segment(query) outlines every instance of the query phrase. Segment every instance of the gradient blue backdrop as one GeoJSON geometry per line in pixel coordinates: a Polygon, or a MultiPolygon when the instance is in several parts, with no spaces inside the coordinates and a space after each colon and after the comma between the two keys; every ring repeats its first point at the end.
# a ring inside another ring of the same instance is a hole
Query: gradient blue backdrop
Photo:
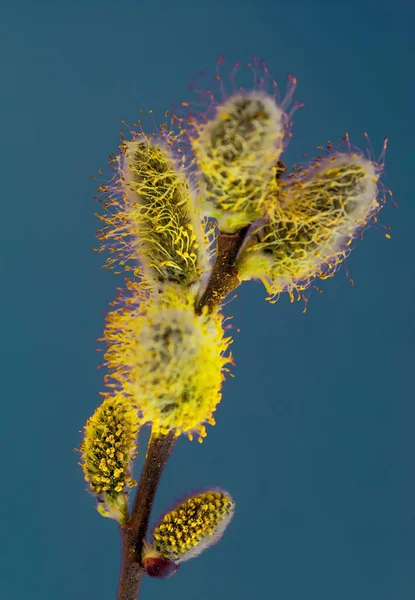
{"type": "Polygon", "coordinates": [[[289,72],[299,77],[296,98],[307,106],[295,114],[294,137],[285,156],[288,165],[348,131],[353,143],[365,147],[364,130],[379,154],[385,135],[390,139],[384,183],[393,190],[399,209],[387,204],[380,221],[391,226],[392,240],[385,239],[383,230],[370,230],[347,263],[356,286],[350,287],[345,271],[321,285],[324,294],[313,293],[305,315],[284,296],[274,307],[265,302],[261,284],[246,284],[226,311],[241,330],[235,339],[236,378],[227,381],[216,421],[203,446],[181,439],[166,471],[155,506],[156,514],[190,489],[217,484],[229,490],[238,503],[234,520],[220,544],[186,565],[168,582],[145,580],[142,599],[335,600],[412,600],[415,594],[414,353],[415,336],[414,205],[414,10],[407,1],[285,2],[260,0],[192,2],[187,0],[26,2],[2,0],[0,9],[1,235],[0,257],[1,399],[2,412],[1,465],[2,545],[0,596],[8,600],[114,600],[118,572],[119,542],[116,524],[97,515],[72,449],[80,443],[79,431],[98,403],[103,380],[96,348],[108,306],[122,280],[101,268],[102,256],[93,253],[97,203],[92,199],[97,183],[89,179],[117,148],[120,119],[136,120],[140,108],[153,109],[160,119],[166,108],[188,96],[188,79],[202,69],[213,74],[218,52],[229,60],[247,62],[254,53],[264,58],[283,89],[289,72]]]}

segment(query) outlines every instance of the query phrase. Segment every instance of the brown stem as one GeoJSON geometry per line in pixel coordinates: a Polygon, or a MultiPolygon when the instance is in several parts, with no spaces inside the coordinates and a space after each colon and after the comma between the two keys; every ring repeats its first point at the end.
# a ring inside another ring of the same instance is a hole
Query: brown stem
{"type": "Polygon", "coordinates": [[[117,600],[134,600],[138,598],[139,590],[144,571],[141,564],[141,557],[144,541],[147,531],[153,502],[164,467],[177,439],[173,432],[166,435],[152,436],[149,442],[146,458],[135,499],[129,522],[124,526],[120,527],[122,542],[122,558],[117,600]]]}
{"type": "MultiPolygon", "coordinates": [[[[177,439],[173,432],[163,436],[152,436],[149,442],[146,458],[135,499],[130,519],[126,525],[120,527],[122,542],[122,558],[118,589],[117,600],[137,600],[144,572],[141,562],[141,558],[145,536],[146,536],[153,502],[164,467],[177,439]]],[[[196,314],[201,314],[205,305],[210,313],[240,283],[235,263],[238,252],[244,240],[249,227],[248,226],[233,234],[219,232],[217,239],[216,258],[208,284],[202,295],[198,300],[195,307],[196,314]]]]}
{"type": "Polygon", "coordinates": [[[216,259],[207,286],[202,295],[197,301],[195,308],[195,312],[200,315],[206,306],[209,313],[233,290],[240,284],[240,282],[235,264],[236,258],[249,228],[249,225],[232,234],[220,231],[217,237],[216,250],[216,259]]]}
{"type": "MultiPolygon", "coordinates": [[[[196,303],[195,312],[200,315],[206,306],[210,314],[220,302],[232,291],[240,284],[239,276],[235,264],[238,253],[244,241],[250,225],[247,226],[232,234],[219,231],[216,242],[216,257],[207,286],[203,293],[196,303]]],[[[286,170],[286,164],[282,161],[278,161],[276,165],[276,172],[275,176],[277,180],[281,179],[286,170]]]]}

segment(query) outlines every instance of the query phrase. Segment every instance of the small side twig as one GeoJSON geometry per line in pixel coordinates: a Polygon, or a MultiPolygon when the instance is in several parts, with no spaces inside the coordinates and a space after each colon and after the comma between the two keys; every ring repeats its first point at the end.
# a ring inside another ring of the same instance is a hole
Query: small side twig
{"type": "Polygon", "coordinates": [[[216,257],[207,286],[203,293],[196,303],[195,312],[200,315],[206,306],[209,313],[233,290],[240,284],[240,282],[235,264],[238,253],[249,229],[249,225],[232,234],[219,231],[216,242],[216,257]]]}
{"type": "MultiPolygon", "coordinates": [[[[237,256],[247,235],[250,225],[249,225],[232,234],[219,231],[216,242],[216,257],[206,289],[198,299],[196,303],[195,310],[196,314],[202,314],[204,307],[207,307],[208,313],[211,313],[220,302],[241,283],[239,278],[237,269],[235,265],[237,256]]],[[[280,180],[286,171],[286,164],[279,159],[276,164],[275,179],[280,180]]]]}

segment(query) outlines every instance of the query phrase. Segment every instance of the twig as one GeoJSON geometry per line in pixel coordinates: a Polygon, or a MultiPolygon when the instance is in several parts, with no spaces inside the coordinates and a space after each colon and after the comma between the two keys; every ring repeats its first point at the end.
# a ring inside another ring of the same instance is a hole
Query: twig
{"type": "MultiPolygon", "coordinates": [[[[137,600],[144,572],[141,560],[144,540],[147,532],[151,510],[162,472],[177,439],[173,432],[167,435],[159,436],[151,436],[147,450],[147,454],[129,522],[125,525],[120,527],[122,542],[122,555],[117,600],[137,600]]],[[[249,227],[248,226],[233,234],[219,232],[217,240],[216,257],[208,283],[202,295],[196,302],[195,312],[200,315],[206,305],[209,313],[218,305],[240,283],[235,265],[237,254],[244,240],[249,227]]]]}
{"type": "MultiPolygon", "coordinates": [[[[205,305],[210,313],[232,291],[240,284],[238,273],[235,264],[238,253],[246,237],[250,225],[247,226],[232,234],[219,231],[216,242],[216,257],[207,286],[203,293],[196,303],[195,310],[196,314],[201,314],[205,305]]],[[[276,164],[276,169],[275,178],[279,181],[286,171],[286,166],[284,162],[279,160],[276,164]]]]}
{"type": "Polygon", "coordinates": [[[141,557],[144,539],[147,532],[152,505],[164,467],[177,439],[173,431],[167,435],[151,436],[148,447],[147,454],[129,522],[124,526],[120,527],[122,542],[122,559],[117,600],[135,600],[138,596],[141,580],[144,574],[144,570],[141,564],[141,557]]]}
{"type": "Polygon", "coordinates": [[[249,228],[249,225],[235,233],[231,234],[220,231],[217,237],[216,248],[216,257],[207,286],[202,295],[196,302],[195,310],[196,314],[201,314],[205,305],[209,313],[233,290],[240,284],[240,282],[235,264],[237,256],[249,228]]]}

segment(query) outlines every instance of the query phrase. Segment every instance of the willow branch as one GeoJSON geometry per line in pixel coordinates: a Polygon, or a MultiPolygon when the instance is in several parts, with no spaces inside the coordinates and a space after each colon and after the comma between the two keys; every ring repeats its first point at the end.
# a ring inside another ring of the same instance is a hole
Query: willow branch
{"type": "MultiPolygon", "coordinates": [[[[147,533],[152,506],[164,467],[177,439],[173,431],[167,435],[151,436],[148,447],[146,458],[131,514],[130,519],[126,525],[120,527],[122,543],[122,558],[118,589],[117,600],[137,600],[144,572],[141,562],[141,558],[145,537],[147,533]]],[[[249,227],[248,226],[233,234],[219,232],[217,240],[216,257],[208,283],[202,295],[197,301],[195,308],[196,314],[201,314],[205,305],[210,313],[240,282],[235,264],[238,252],[244,240],[249,227]]]]}
{"type": "Polygon", "coordinates": [[[238,273],[235,263],[239,251],[246,236],[249,225],[232,234],[219,231],[216,244],[216,257],[208,283],[203,293],[196,303],[195,312],[200,315],[205,306],[210,314],[220,302],[232,291],[240,284],[238,273]]]}
{"type": "MultiPolygon", "coordinates": [[[[235,263],[239,251],[246,237],[250,225],[247,226],[232,234],[219,231],[216,242],[216,257],[207,286],[201,296],[196,303],[195,310],[196,314],[201,314],[205,306],[210,314],[227,296],[231,292],[241,283],[235,263]]],[[[279,160],[276,164],[276,171],[275,176],[277,180],[280,180],[286,170],[285,162],[279,160]]]]}
{"type": "Polygon", "coordinates": [[[124,526],[120,527],[122,542],[122,558],[117,600],[135,600],[138,596],[141,580],[144,574],[144,570],[141,564],[141,556],[145,537],[147,532],[152,506],[164,467],[177,439],[173,431],[167,435],[151,436],[148,447],[146,458],[131,514],[129,522],[124,526]]]}

